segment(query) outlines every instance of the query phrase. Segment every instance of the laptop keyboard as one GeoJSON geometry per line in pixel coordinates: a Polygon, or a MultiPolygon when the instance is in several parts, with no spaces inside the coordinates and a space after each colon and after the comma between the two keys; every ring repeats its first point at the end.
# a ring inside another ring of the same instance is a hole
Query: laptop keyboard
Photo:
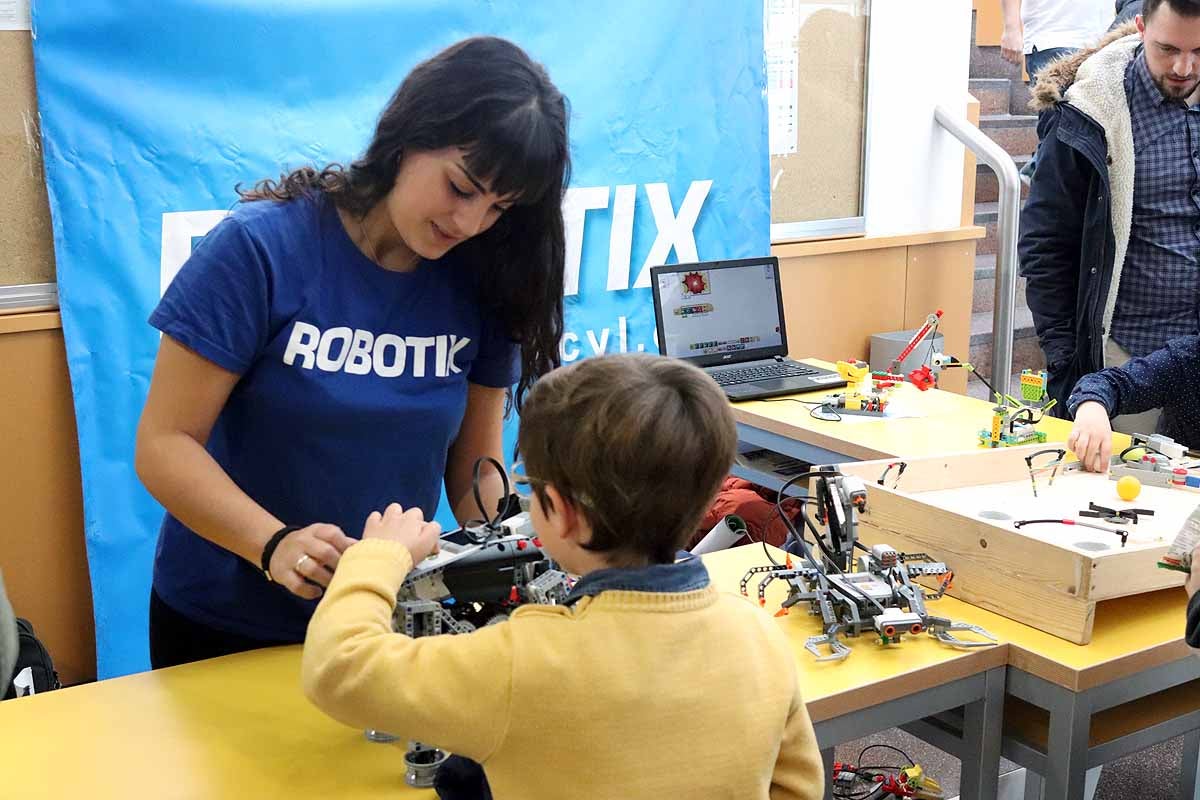
{"type": "Polygon", "coordinates": [[[759,366],[715,371],[710,373],[714,380],[721,386],[725,386],[756,381],[765,379],[810,376],[819,374],[819,370],[796,363],[776,363],[759,366]]]}

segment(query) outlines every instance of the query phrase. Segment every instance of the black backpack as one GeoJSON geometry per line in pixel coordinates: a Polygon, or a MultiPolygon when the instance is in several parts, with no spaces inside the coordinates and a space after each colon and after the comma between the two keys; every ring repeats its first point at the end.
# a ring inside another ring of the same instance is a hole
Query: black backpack
{"type": "Polygon", "coordinates": [[[6,691],[2,699],[7,700],[18,696],[17,680],[22,684],[20,691],[21,695],[36,694],[61,688],[59,678],[46,647],[36,636],[30,621],[17,617],[18,641],[18,654],[12,678],[6,686],[6,691]]]}

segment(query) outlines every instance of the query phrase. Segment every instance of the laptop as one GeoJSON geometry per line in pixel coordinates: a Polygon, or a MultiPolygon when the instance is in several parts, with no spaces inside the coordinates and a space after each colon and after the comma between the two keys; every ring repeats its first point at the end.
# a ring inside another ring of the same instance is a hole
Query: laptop
{"type": "Polygon", "coordinates": [[[659,348],[663,355],[681,359],[702,368],[719,384],[731,400],[739,401],[846,386],[846,382],[839,373],[789,360],[777,257],[658,266],[650,269],[659,348]]]}

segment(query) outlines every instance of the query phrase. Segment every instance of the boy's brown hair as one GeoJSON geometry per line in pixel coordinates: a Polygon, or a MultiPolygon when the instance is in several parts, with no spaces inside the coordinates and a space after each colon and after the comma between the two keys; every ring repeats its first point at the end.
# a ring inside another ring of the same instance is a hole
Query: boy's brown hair
{"type": "Polygon", "coordinates": [[[646,354],[625,354],[593,357],[548,373],[535,384],[522,411],[518,445],[531,486],[544,506],[549,503],[543,484],[550,483],[585,515],[594,532],[587,549],[608,553],[613,565],[630,564],[648,559],[653,563],[671,563],[707,510],[735,458],[737,441],[736,426],[728,401],[712,379],[700,370],[678,360],[646,354]]]}

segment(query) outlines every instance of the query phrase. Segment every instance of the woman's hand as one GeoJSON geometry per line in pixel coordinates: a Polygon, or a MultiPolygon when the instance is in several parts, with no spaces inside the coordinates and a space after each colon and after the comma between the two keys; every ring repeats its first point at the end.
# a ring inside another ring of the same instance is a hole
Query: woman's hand
{"type": "Polygon", "coordinates": [[[1020,26],[1006,26],[1003,30],[1000,44],[1002,57],[1007,61],[1018,66],[1022,66],[1024,62],[1024,52],[1023,31],[1020,26]]]}
{"type": "Polygon", "coordinates": [[[391,503],[383,513],[373,511],[365,523],[363,539],[378,538],[394,541],[403,545],[410,551],[414,565],[437,552],[441,527],[437,522],[425,522],[421,508],[411,508],[406,511],[397,503],[391,503]]]}
{"type": "Polygon", "coordinates": [[[1101,403],[1094,401],[1087,401],[1076,409],[1073,429],[1067,441],[1068,446],[1086,470],[1094,472],[1107,472],[1112,452],[1112,430],[1107,409],[1101,403]]]}
{"type": "Polygon", "coordinates": [[[279,543],[271,557],[269,568],[272,579],[299,597],[306,599],[317,599],[328,585],[342,553],[357,540],[348,537],[337,525],[317,523],[288,534],[279,543]]]}

